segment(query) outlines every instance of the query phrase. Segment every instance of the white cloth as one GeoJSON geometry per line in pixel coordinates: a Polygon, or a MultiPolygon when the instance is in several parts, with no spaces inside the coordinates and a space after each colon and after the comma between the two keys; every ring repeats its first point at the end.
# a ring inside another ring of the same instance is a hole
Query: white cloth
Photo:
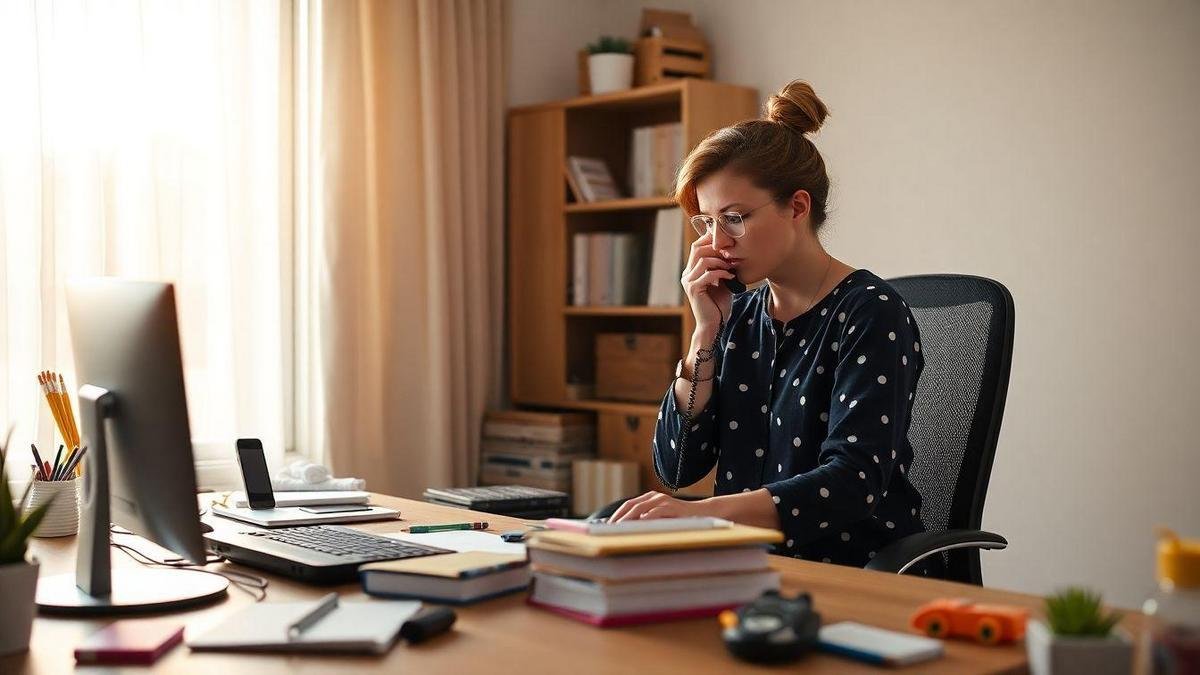
{"type": "Polygon", "coordinates": [[[318,483],[308,483],[301,479],[283,476],[276,476],[272,481],[272,489],[276,491],[340,491],[365,490],[365,480],[358,478],[332,478],[318,483]]]}
{"type": "Polygon", "coordinates": [[[303,460],[298,460],[287,465],[280,474],[281,477],[288,477],[302,480],[306,483],[310,484],[323,482],[332,478],[331,472],[326,466],[303,460]]]}
{"type": "Polygon", "coordinates": [[[272,480],[272,489],[276,491],[336,491],[359,490],[365,489],[365,480],[357,478],[334,478],[329,468],[323,465],[301,460],[288,463],[272,480]]]}

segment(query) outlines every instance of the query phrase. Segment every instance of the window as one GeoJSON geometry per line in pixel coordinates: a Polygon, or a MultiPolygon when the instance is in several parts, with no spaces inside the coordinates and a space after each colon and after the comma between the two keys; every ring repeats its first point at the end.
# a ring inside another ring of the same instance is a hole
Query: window
{"type": "Polygon", "coordinates": [[[175,282],[192,431],[198,460],[234,457],[232,440],[240,435],[260,437],[277,459],[291,440],[292,287],[291,68],[290,6],[271,2],[185,2],[97,3],[93,2],[0,3],[0,256],[0,425],[15,423],[14,447],[27,449],[31,441],[50,447],[57,435],[34,375],[42,369],[61,370],[76,389],[64,298],[64,281],[75,276],[113,275],[175,282]]]}

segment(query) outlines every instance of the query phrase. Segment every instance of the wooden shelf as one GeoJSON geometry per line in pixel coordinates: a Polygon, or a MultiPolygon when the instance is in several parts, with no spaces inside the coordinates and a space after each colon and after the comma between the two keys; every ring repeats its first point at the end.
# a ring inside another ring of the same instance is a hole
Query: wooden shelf
{"type": "MultiPolygon", "coordinates": [[[[547,109],[574,108],[598,108],[618,109],[630,107],[641,107],[655,105],[681,105],[684,90],[690,85],[695,86],[694,82],[700,82],[700,86],[711,85],[713,81],[705,81],[681,79],[664,83],[639,87],[603,94],[581,96],[565,100],[521,106],[510,109],[510,114],[523,114],[547,109]]],[[[721,84],[722,87],[731,88],[735,85],[721,84]]],[[[756,92],[747,88],[742,88],[753,92],[756,97],[756,92]]]]}
{"type": "Polygon", "coordinates": [[[679,306],[675,307],[657,306],[566,306],[563,313],[568,316],[657,316],[678,317],[684,313],[685,307],[679,306]]]}
{"type": "Polygon", "coordinates": [[[555,408],[613,413],[625,415],[656,415],[661,407],[657,404],[632,402],[595,400],[563,400],[559,401],[521,401],[522,405],[536,407],[555,408]]]}
{"type": "MultiPolygon", "coordinates": [[[[710,80],[687,79],[634,89],[510,109],[508,114],[507,163],[508,334],[510,399],[515,405],[546,409],[591,411],[596,416],[599,456],[639,462],[644,489],[658,488],[649,447],[659,403],[567,398],[583,388],[567,386],[570,381],[591,381],[596,372],[595,339],[601,333],[651,333],[677,336],[679,355],[688,349],[695,322],[686,304],[675,307],[625,306],[564,306],[564,293],[573,279],[573,238],[581,233],[618,232],[643,236],[652,231],[659,210],[677,207],[669,197],[630,198],[588,203],[570,203],[563,168],[569,156],[595,157],[607,163],[617,185],[628,186],[632,132],[639,127],[680,123],[685,150],[693,148],[714,130],[759,115],[758,94],[754,89],[710,80]]],[[[679,254],[681,263],[687,260],[695,234],[685,221],[679,254]]],[[[692,487],[696,491],[712,494],[712,474],[692,487]]]]}
{"type": "Polygon", "coordinates": [[[660,196],[661,197],[637,198],[627,198],[595,202],[577,203],[568,203],[564,205],[564,210],[568,213],[591,213],[630,210],[673,208],[676,204],[670,197],[660,196]]]}

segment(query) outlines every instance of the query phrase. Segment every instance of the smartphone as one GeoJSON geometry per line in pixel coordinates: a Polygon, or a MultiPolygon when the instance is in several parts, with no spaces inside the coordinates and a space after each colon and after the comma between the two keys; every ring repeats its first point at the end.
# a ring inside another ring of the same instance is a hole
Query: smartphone
{"type": "Polygon", "coordinates": [[[317,514],[338,513],[345,512],[368,511],[372,508],[367,504],[329,504],[327,505],[312,505],[299,507],[299,510],[310,513],[317,514]]]}
{"type": "Polygon", "coordinates": [[[257,439],[237,439],[236,443],[239,462],[249,505],[252,510],[271,509],[275,508],[275,501],[261,441],[257,439]]]}
{"type": "Polygon", "coordinates": [[[724,286],[734,294],[739,294],[745,292],[748,286],[735,277],[736,278],[723,280],[724,286]]]}

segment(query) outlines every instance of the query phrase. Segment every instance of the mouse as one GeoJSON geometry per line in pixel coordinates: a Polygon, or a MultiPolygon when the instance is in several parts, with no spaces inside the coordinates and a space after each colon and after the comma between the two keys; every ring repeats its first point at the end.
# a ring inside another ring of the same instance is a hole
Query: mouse
{"type": "Polygon", "coordinates": [[[209,533],[213,532],[214,528],[206,522],[201,521],[200,526],[202,533],[209,533]]]}

